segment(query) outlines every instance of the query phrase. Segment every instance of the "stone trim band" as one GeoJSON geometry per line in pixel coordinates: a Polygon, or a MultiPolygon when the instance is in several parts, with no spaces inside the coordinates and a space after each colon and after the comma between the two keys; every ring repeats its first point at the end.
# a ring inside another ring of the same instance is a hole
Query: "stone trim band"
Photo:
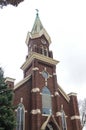
{"type": "Polygon", "coordinates": [[[41,113],[40,109],[35,109],[30,112],[33,114],[40,114],[41,113]]]}
{"type": "Polygon", "coordinates": [[[40,92],[40,89],[38,88],[34,88],[30,91],[33,92],[40,92]]]}
{"type": "Polygon", "coordinates": [[[75,115],[71,117],[71,120],[78,119],[80,119],[80,117],[81,116],[75,115]]]}

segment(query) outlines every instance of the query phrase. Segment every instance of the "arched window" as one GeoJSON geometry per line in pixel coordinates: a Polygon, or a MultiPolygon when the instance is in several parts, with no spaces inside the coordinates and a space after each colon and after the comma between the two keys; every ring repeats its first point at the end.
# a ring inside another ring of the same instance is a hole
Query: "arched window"
{"type": "Polygon", "coordinates": [[[43,54],[43,46],[40,46],[40,52],[38,53],[43,54]]]}
{"type": "Polygon", "coordinates": [[[24,130],[24,120],[25,118],[24,107],[22,103],[20,103],[17,109],[17,126],[16,130],[24,130]]]}
{"type": "Polygon", "coordinates": [[[42,90],[42,114],[48,114],[48,115],[52,113],[52,109],[51,98],[51,94],[48,88],[46,87],[45,86],[42,90]]]}
{"type": "Polygon", "coordinates": [[[48,56],[48,51],[46,47],[44,47],[44,55],[47,56],[48,56]]]}
{"type": "Polygon", "coordinates": [[[62,115],[62,126],[63,130],[67,130],[67,127],[65,114],[63,110],[61,111],[62,115]]]}

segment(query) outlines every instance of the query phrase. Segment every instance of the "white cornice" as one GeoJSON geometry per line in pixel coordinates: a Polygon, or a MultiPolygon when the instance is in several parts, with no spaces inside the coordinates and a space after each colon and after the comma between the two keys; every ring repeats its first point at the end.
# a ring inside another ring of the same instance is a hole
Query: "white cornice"
{"type": "Polygon", "coordinates": [[[28,58],[27,58],[25,62],[21,67],[22,70],[25,70],[28,66],[33,60],[33,59],[37,59],[51,64],[55,65],[60,62],[51,58],[40,54],[35,52],[32,52],[28,58]]]}
{"type": "Polygon", "coordinates": [[[14,90],[15,90],[23,84],[30,79],[31,75],[29,75],[26,77],[14,86],[14,90]]]}
{"type": "Polygon", "coordinates": [[[14,82],[15,80],[15,79],[8,77],[7,76],[5,82],[9,82],[7,81],[11,82],[14,82]]]}
{"type": "Polygon", "coordinates": [[[77,96],[77,93],[72,92],[67,95],[69,96],[77,96]]]}

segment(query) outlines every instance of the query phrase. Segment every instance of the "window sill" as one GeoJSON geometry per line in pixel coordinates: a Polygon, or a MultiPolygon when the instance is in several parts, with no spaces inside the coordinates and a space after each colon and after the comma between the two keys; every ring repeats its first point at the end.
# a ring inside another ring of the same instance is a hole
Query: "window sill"
{"type": "Polygon", "coordinates": [[[50,114],[42,114],[42,116],[50,116],[50,114]]]}

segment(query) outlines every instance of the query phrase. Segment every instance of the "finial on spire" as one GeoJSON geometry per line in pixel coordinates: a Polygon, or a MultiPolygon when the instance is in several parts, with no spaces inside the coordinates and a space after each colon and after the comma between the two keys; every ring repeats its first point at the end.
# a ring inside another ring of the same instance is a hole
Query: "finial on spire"
{"type": "Polygon", "coordinates": [[[37,13],[36,12],[37,17],[38,15],[39,10],[37,9],[35,9],[37,13]]]}

